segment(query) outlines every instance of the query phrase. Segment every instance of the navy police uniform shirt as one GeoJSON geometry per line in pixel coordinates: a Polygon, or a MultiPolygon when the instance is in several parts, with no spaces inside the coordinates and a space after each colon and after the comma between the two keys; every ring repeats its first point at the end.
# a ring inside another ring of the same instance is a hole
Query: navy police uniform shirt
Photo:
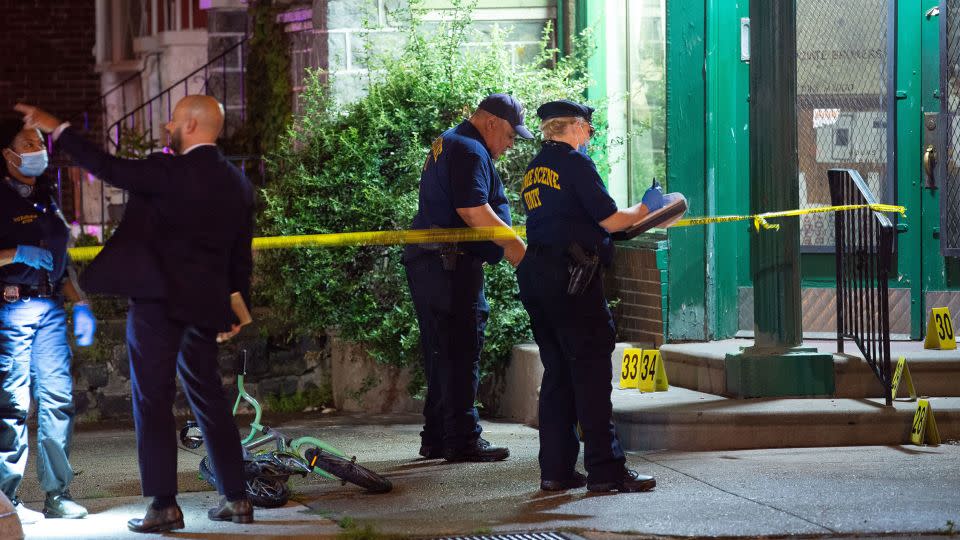
{"type": "Polygon", "coordinates": [[[547,246],[560,250],[565,249],[574,241],[586,250],[597,253],[603,263],[608,264],[612,261],[613,247],[609,233],[598,224],[618,211],[615,201],[610,197],[592,160],[566,143],[555,141],[545,141],[541,150],[529,165],[523,179],[521,190],[522,200],[528,216],[526,225],[528,243],[532,246],[547,246]]]}
{"type": "MultiPolygon", "coordinates": [[[[46,179],[39,177],[33,193],[30,197],[24,198],[7,183],[13,180],[0,176],[0,249],[14,249],[19,245],[39,246],[53,254],[54,267],[53,271],[47,272],[50,283],[54,286],[54,291],[58,289],[68,263],[67,248],[69,229],[53,197],[53,190],[46,179]]],[[[0,266],[0,283],[24,285],[35,287],[39,285],[42,271],[20,263],[0,266]]]]}
{"type": "MultiPolygon", "coordinates": [[[[413,229],[448,228],[459,228],[468,226],[456,212],[456,208],[469,208],[489,204],[497,216],[507,224],[511,225],[508,201],[505,194],[503,184],[495,168],[494,163],[479,131],[467,120],[445,132],[433,142],[421,175],[419,191],[419,209],[413,221],[413,229]]],[[[491,241],[461,243],[461,249],[491,264],[498,262],[503,256],[503,249],[491,241]]]]}

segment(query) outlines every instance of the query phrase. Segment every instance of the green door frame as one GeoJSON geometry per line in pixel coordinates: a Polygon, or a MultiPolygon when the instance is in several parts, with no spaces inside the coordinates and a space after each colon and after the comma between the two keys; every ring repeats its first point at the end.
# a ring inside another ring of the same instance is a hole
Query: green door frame
{"type": "MultiPolygon", "coordinates": [[[[922,221],[921,240],[915,244],[923,251],[915,256],[922,264],[922,292],[917,307],[915,336],[918,340],[925,330],[925,315],[930,308],[939,306],[926,306],[925,293],[934,291],[957,290],[960,285],[960,261],[955,258],[944,258],[940,251],[940,189],[933,190],[924,188],[922,167],[920,158],[925,142],[921,134],[913,141],[914,145],[908,152],[912,152],[914,177],[920,179],[913,190],[919,203],[916,208],[922,208],[922,221]]],[[[939,113],[941,107],[940,84],[940,62],[941,58],[940,23],[938,17],[932,15],[931,9],[939,6],[939,0],[921,0],[921,5],[914,7],[912,15],[921,28],[921,41],[918,52],[921,76],[921,97],[919,104],[921,110],[917,113],[917,132],[924,131],[922,113],[939,113]]],[[[943,178],[937,178],[938,186],[942,187],[943,178]]],[[[941,124],[939,129],[946,128],[941,124]]]]}
{"type": "MultiPolygon", "coordinates": [[[[748,87],[749,83],[748,64],[740,59],[741,44],[740,21],[749,14],[749,5],[718,0],[667,0],[667,171],[669,188],[687,195],[691,216],[747,213],[749,205],[748,87]]],[[[664,328],[667,341],[710,340],[732,337],[738,329],[738,287],[749,280],[749,228],[741,224],[722,224],[669,230],[670,253],[668,264],[668,309],[664,328]]]]}

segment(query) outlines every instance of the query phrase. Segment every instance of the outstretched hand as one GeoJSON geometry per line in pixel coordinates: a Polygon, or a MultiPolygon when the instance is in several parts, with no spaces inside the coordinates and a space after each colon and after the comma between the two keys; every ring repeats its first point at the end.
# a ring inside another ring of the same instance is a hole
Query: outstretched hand
{"type": "Polygon", "coordinates": [[[35,128],[39,129],[45,133],[51,133],[61,124],[60,120],[46,111],[30,105],[21,103],[14,106],[14,109],[22,114],[24,123],[27,128],[35,128]]]}

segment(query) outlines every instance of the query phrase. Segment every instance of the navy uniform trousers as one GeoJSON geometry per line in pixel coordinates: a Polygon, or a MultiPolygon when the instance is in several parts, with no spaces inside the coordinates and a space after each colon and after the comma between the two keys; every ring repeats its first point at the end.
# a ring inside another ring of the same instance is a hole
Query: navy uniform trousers
{"type": "Polygon", "coordinates": [[[544,370],[539,399],[539,425],[541,478],[547,480],[567,480],[575,469],[580,447],[576,427],[578,420],[583,433],[584,465],[591,482],[615,481],[623,475],[625,458],[612,422],[611,385],[612,374],[611,357],[615,344],[615,327],[603,293],[601,276],[596,276],[580,296],[567,295],[568,263],[565,255],[542,253],[531,247],[517,269],[520,297],[528,313],[544,370]]]}
{"type": "Polygon", "coordinates": [[[203,435],[209,458],[218,483],[218,491],[234,501],[245,496],[243,459],[238,430],[233,420],[220,377],[217,356],[216,332],[172,320],[168,317],[165,304],[160,301],[131,300],[128,313],[127,332],[134,414],[143,495],[147,497],[168,496],[177,494],[177,428],[172,410],[176,391],[175,378],[178,374],[187,399],[203,435]]]}
{"type": "Polygon", "coordinates": [[[470,255],[460,255],[455,270],[444,270],[439,255],[435,252],[422,252],[405,262],[408,282],[419,325],[427,389],[424,408],[425,425],[421,437],[424,445],[457,449],[476,441],[482,430],[478,421],[478,414],[474,404],[479,381],[479,362],[489,310],[483,291],[484,276],[481,260],[470,255]]]}

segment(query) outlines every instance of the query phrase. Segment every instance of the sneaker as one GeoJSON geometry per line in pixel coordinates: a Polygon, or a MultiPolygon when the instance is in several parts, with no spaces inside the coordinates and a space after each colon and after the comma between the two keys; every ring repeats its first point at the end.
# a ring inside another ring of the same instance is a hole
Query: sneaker
{"type": "Polygon", "coordinates": [[[459,448],[445,448],[443,451],[443,458],[448,461],[453,462],[485,462],[500,461],[509,457],[509,452],[508,448],[494,446],[481,437],[475,441],[459,448]]]}
{"type": "Polygon", "coordinates": [[[565,491],[565,490],[581,488],[587,484],[586,476],[575,470],[569,478],[562,480],[554,480],[542,479],[540,485],[541,490],[546,491],[565,491]]]}
{"type": "Polygon", "coordinates": [[[13,505],[19,520],[23,525],[36,523],[44,519],[44,514],[40,512],[32,510],[26,507],[18,497],[13,500],[13,505]]]}
{"type": "Polygon", "coordinates": [[[592,482],[588,480],[587,489],[592,492],[609,492],[613,491],[626,492],[642,492],[651,490],[657,485],[654,477],[640,474],[634,470],[624,469],[621,476],[615,480],[606,482],[592,482]]]}
{"type": "Polygon", "coordinates": [[[44,505],[43,514],[48,518],[54,518],[77,519],[86,517],[88,513],[87,509],[73,500],[69,490],[64,490],[60,492],[47,492],[44,505]]]}

